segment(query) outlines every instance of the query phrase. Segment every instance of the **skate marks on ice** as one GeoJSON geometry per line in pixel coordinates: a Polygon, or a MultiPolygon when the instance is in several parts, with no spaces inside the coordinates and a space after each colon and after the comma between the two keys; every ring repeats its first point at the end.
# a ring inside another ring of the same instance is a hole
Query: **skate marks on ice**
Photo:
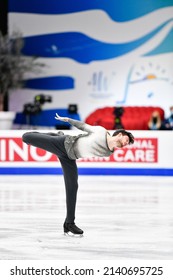
{"type": "Polygon", "coordinates": [[[173,178],[142,177],[90,176],[81,176],[79,180],[79,187],[77,208],[76,215],[76,224],[84,230],[84,237],[80,238],[63,236],[63,225],[65,214],[65,196],[64,185],[62,176],[40,176],[0,176],[0,260],[31,259],[35,260],[54,259],[59,259],[63,260],[68,259],[93,259],[97,260],[106,259],[173,259],[173,218],[173,178]]]}

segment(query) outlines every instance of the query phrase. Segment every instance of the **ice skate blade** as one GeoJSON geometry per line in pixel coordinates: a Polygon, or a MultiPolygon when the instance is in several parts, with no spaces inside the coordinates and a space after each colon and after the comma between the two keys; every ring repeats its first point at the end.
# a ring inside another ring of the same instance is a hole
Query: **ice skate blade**
{"type": "Polygon", "coordinates": [[[77,238],[82,238],[83,236],[83,234],[73,234],[73,233],[69,231],[70,232],[64,232],[64,235],[67,236],[77,238]]]}

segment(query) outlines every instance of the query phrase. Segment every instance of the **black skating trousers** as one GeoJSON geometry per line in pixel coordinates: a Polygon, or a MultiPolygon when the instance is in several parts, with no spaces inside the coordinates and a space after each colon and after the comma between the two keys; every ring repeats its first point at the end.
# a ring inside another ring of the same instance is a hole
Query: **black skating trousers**
{"type": "Polygon", "coordinates": [[[77,195],[78,185],[78,171],[77,167],[76,160],[73,160],[68,157],[64,146],[65,136],[66,135],[60,136],[55,133],[43,133],[37,132],[33,131],[35,132],[29,132],[25,133],[22,137],[23,142],[27,143],[26,144],[34,146],[45,150],[54,154],[58,157],[62,167],[64,178],[66,193],[66,204],[67,212],[66,219],[65,221],[69,223],[73,223],[75,219],[75,212],[77,195]]]}

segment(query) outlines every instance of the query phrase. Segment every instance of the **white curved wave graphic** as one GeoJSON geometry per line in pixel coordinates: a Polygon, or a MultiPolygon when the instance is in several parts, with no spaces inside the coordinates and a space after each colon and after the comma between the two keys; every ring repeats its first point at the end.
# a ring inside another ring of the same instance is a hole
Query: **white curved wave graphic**
{"type": "Polygon", "coordinates": [[[86,68],[86,66],[88,70],[93,68],[94,65],[100,65],[100,63],[102,63],[102,67],[106,67],[107,64],[109,68],[110,67],[116,63],[116,64],[120,61],[122,62],[120,63],[125,63],[130,60],[132,61],[136,59],[136,57],[138,57],[142,56],[156,48],[164,39],[169,33],[170,31],[173,27],[173,22],[171,22],[165,26],[161,31],[144,44],[142,45],[138,48],[130,52],[125,55],[109,60],[97,61],[93,62],[88,65],[82,64],[78,62],[68,58],[40,58],[37,60],[48,66],[41,72],[42,73],[36,75],[34,72],[31,77],[47,77],[55,75],[66,75],[70,75],[75,78],[76,77],[80,74],[81,75],[85,75],[86,68]]]}
{"type": "Polygon", "coordinates": [[[167,8],[163,8],[156,11],[150,13],[137,19],[126,22],[121,23],[113,21],[106,13],[100,10],[87,11],[78,13],[67,14],[61,15],[43,15],[33,14],[9,13],[9,23],[10,21],[9,29],[10,35],[15,29],[19,29],[22,32],[23,36],[31,36],[47,34],[66,32],[80,32],[96,40],[109,43],[124,43],[133,41],[142,37],[146,35],[159,26],[169,20],[173,19],[173,7],[169,7],[167,8]]]}
{"type": "Polygon", "coordinates": [[[173,27],[173,21],[172,21],[169,23],[163,28],[158,33],[145,43],[135,50],[133,52],[137,55],[139,56],[144,55],[156,48],[159,44],[161,44],[166,37],[169,33],[173,27]]]}

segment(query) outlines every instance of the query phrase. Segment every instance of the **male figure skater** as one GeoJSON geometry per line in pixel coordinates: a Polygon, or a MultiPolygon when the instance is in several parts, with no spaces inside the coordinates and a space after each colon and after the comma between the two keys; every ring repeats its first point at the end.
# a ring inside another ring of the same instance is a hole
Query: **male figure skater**
{"type": "Polygon", "coordinates": [[[64,233],[69,235],[82,236],[83,234],[83,230],[77,227],[74,222],[75,220],[75,211],[77,195],[78,185],[78,172],[76,163],[76,159],[80,158],[93,157],[106,157],[110,156],[113,152],[115,147],[122,148],[127,145],[134,143],[134,136],[129,132],[123,129],[118,130],[114,132],[112,136],[110,134],[106,129],[100,126],[92,126],[81,121],[74,120],[70,118],[65,117],[61,117],[56,113],[55,119],[62,121],[67,122],[79,129],[85,132],[76,136],[69,135],[65,135],[62,131],[56,133],[52,133],[28,132],[24,134],[22,138],[25,143],[45,150],[50,152],[54,154],[58,157],[62,167],[63,171],[66,193],[66,203],[67,211],[66,218],[63,225],[64,233]]]}

